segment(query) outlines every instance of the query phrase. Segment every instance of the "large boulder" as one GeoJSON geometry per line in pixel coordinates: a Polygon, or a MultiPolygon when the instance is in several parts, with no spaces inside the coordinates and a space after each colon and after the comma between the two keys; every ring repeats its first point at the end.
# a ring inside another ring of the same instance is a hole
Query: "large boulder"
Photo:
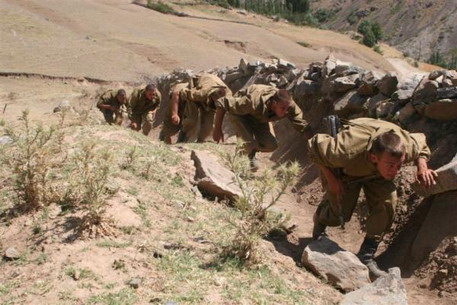
{"type": "Polygon", "coordinates": [[[426,187],[416,182],[412,184],[412,187],[415,192],[422,196],[427,197],[432,195],[441,193],[453,190],[457,190],[457,160],[449,163],[437,169],[436,172],[438,175],[436,179],[436,184],[429,187],[426,187]]]}
{"type": "Polygon", "coordinates": [[[361,113],[366,111],[365,104],[368,98],[358,95],[356,91],[349,91],[348,93],[338,100],[336,102],[334,105],[334,109],[336,114],[341,117],[346,118],[353,114],[361,113]]]}
{"type": "Polygon", "coordinates": [[[373,283],[353,292],[346,294],[340,304],[341,305],[406,305],[408,304],[405,286],[401,278],[400,269],[398,268],[390,268],[388,274],[379,278],[373,283]]]}
{"type": "Polygon", "coordinates": [[[377,87],[382,94],[389,97],[396,91],[397,91],[398,79],[396,75],[392,73],[388,73],[382,77],[377,83],[377,87]]]}
{"type": "Polygon", "coordinates": [[[334,285],[347,292],[356,290],[370,283],[369,275],[367,267],[361,263],[357,256],[350,252],[343,249],[337,244],[326,237],[323,237],[318,240],[311,242],[305,249],[302,255],[301,261],[304,266],[334,285]]]}
{"type": "Polygon", "coordinates": [[[443,121],[448,121],[457,119],[457,99],[443,99],[432,103],[425,106],[424,110],[424,114],[427,118],[443,121]]]}
{"type": "Polygon", "coordinates": [[[241,189],[236,185],[234,173],[225,167],[221,165],[216,157],[207,152],[195,150],[191,152],[191,158],[194,162],[196,169],[195,180],[199,189],[203,194],[213,198],[234,200],[242,194],[241,189]]]}
{"type": "Polygon", "coordinates": [[[331,82],[331,91],[338,93],[344,93],[348,91],[357,87],[359,75],[357,74],[353,74],[351,75],[340,77],[338,77],[331,82]]]}
{"type": "Polygon", "coordinates": [[[376,84],[380,79],[380,74],[372,71],[368,71],[364,73],[363,73],[360,78],[360,83],[361,81],[359,88],[357,89],[357,93],[362,96],[373,96],[378,93],[378,89],[376,88],[376,84]]]}

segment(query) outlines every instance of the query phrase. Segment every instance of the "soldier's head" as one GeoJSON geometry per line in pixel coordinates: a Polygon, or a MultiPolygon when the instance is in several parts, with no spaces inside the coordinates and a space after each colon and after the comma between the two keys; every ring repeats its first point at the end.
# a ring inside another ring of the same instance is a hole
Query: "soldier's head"
{"type": "Polygon", "coordinates": [[[281,118],[286,116],[288,113],[291,103],[292,98],[290,96],[287,90],[283,89],[279,89],[272,97],[271,99],[270,110],[274,112],[277,116],[281,118]]]}
{"type": "Polygon", "coordinates": [[[405,152],[406,150],[405,145],[399,136],[394,132],[394,131],[390,131],[381,134],[374,139],[373,141],[371,150],[369,152],[369,156],[371,161],[376,164],[377,169],[379,173],[384,179],[389,180],[393,180],[398,173],[405,159],[405,152]]]}
{"type": "Polygon", "coordinates": [[[210,101],[214,102],[223,97],[226,96],[227,92],[225,87],[221,86],[220,86],[212,92],[209,96],[210,101]]]}
{"type": "Polygon", "coordinates": [[[127,98],[126,91],[123,89],[119,89],[117,92],[116,97],[117,101],[122,104],[124,104],[126,102],[127,98]]]}
{"type": "Polygon", "coordinates": [[[153,84],[149,84],[145,87],[144,94],[144,95],[147,100],[152,101],[156,94],[156,86],[153,84]]]}

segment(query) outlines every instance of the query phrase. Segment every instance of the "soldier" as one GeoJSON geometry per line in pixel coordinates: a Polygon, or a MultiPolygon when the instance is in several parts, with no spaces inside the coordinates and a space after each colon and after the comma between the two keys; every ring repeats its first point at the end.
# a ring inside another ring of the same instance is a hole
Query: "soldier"
{"type": "Polygon", "coordinates": [[[308,149],[310,157],[320,168],[323,178],[323,183],[326,193],[314,215],[313,239],[317,239],[324,234],[326,227],[342,225],[351,218],[359,196],[360,190],[363,189],[370,213],[366,223],[366,236],[357,255],[361,261],[369,268],[371,278],[376,278],[387,273],[378,268],[373,258],[383,234],[390,228],[394,218],[394,211],[397,200],[396,188],[393,180],[404,163],[415,161],[417,168],[417,180],[427,186],[435,183],[436,173],[427,167],[427,161],[430,155],[430,151],[426,143],[424,134],[414,133],[409,133],[393,123],[367,118],[360,118],[346,122],[339,133],[334,138],[326,134],[317,134],[308,141],[308,149]],[[339,179],[334,173],[335,167],[343,170],[339,179]]]}
{"type": "Polygon", "coordinates": [[[125,89],[119,89],[115,94],[113,90],[108,90],[101,95],[97,104],[97,108],[102,112],[107,123],[111,125],[112,124],[121,125],[124,117],[124,113],[126,112],[126,107],[125,105],[127,100],[126,93],[125,89]]]}
{"type": "Polygon", "coordinates": [[[161,95],[154,84],[149,84],[143,89],[137,89],[133,91],[130,97],[128,105],[129,112],[131,123],[130,127],[134,130],[138,131],[142,129],[144,135],[148,135],[152,128],[155,112],[160,104],[161,100],[161,95]]]}
{"type": "Polygon", "coordinates": [[[208,73],[204,73],[196,79],[196,87],[191,87],[189,83],[181,83],[174,86],[170,98],[170,106],[164,120],[161,132],[159,138],[167,144],[171,144],[171,137],[179,132],[178,138],[177,142],[185,142],[196,139],[198,142],[202,142],[212,133],[215,110],[215,101],[220,98],[226,96],[231,96],[232,94],[230,90],[221,79],[214,75],[208,73]]]}
{"type": "Polygon", "coordinates": [[[217,142],[224,141],[222,129],[222,122],[226,111],[229,112],[238,136],[245,142],[244,149],[251,162],[251,168],[254,172],[258,167],[255,161],[255,156],[257,152],[271,152],[275,150],[278,145],[271,126],[270,122],[282,119],[287,117],[292,123],[294,128],[300,132],[304,133],[308,139],[311,135],[311,130],[309,125],[303,118],[302,112],[290,96],[287,90],[265,85],[251,85],[248,88],[241,90],[232,98],[228,97],[220,99],[215,103],[217,108],[213,135],[213,139],[217,142]]]}

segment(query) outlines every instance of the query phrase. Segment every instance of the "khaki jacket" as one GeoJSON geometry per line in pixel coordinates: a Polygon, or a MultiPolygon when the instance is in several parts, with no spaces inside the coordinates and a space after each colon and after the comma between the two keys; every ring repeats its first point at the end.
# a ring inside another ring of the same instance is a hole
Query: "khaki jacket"
{"type": "Polygon", "coordinates": [[[129,113],[132,115],[141,115],[145,114],[150,111],[154,111],[160,104],[161,100],[161,93],[156,89],[155,95],[152,101],[147,100],[144,96],[144,89],[135,89],[132,93],[129,100],[128,105],[129,113]]]}
{"type": "Polygon", "coordinates": [[[409,133],[398,126],[392,123],[380,120],[368,118],[359,118],[350,121],[342,127],[336,138],[332,138],[329,134],[317,134],[308,141],[308,148],[310,159],[317,164],[332,168],[342,168],[344,174],[351,176],[360,177],[373,175],[377,174],[376,165],[369,160],[369,152],[371,149],[373,141],[378,135],[391,130],[395,131],[401,138],[406,147],[406,153],[405,164],[414,161],[420,157],[427,159],[430,157],[430,150],[426,143],[425,135],[421,133],[409,133]]]}
{"type": "MultiPolygon", "coordinates": [[[[227,97],[219,99],[216,103],[216,107],[224,110],[234,115],[248,115],[260,122],[270,122],[282,119],[275,115],[275,113],[268,109],[271,102],[271,97],[276,93],[278,89],[272,86],[264,85],[252,85],[247,88],[237,92],[234,97],[227,97]]],[[[300,108],[292,100],[287,117],[291,122],[296,130],[303,132],[309,125],[306,120],[303,119],[303,114],[300,108]]]]}
{"type": "Polygon", "coordinates": [[[126,106],[123,104],[119,103],[119,102],[116,97],[117,93],[117,91],[113,90],[110,89],[102,94],[99,98],[99,102],[98,100],[96,107],[100,109],[99,105],[107,105],[114,106],[118,109],[124,108],[126,106]]]}
{"type": "Polygon", "coordinates": [[[224,87],[226,91],[226,96],[232,97],[232,92],[220,78],[215,75],[207,73],[198,76],[195,87],[190,88],[188,83],[184,86],[176,87],[182,84],[179,84],[174,88],[179,89],[179,96],[181,101],[185,101],[194,102],[198,104],[206,110],[215,109],[215,105],[209,99],[210,95],[221,87],[224,87]]]}

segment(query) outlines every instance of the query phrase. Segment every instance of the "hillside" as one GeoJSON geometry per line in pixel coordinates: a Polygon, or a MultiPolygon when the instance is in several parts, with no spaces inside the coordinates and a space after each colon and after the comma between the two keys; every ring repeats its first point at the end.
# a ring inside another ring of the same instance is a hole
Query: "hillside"
{"type": "Polygon", "coordinates": [[[321,0],[311,2],[311,8],[315,10],[322,9],[333,12],[333,17],[325,24],[331,29],[341,32],[349,30],[356,30],[359,23],[364,20],[376,21],[380,24],[384,33],[384,40],[389,44],[394,46],[409,56],[420,61],[427,61],[433,52],[439,52],[449,61],[452,55],[456,56],[457,30],[457,7],[454,0],[439,0],[435,1],[421,0],[369,0],[341,1],[321,0]]]}

